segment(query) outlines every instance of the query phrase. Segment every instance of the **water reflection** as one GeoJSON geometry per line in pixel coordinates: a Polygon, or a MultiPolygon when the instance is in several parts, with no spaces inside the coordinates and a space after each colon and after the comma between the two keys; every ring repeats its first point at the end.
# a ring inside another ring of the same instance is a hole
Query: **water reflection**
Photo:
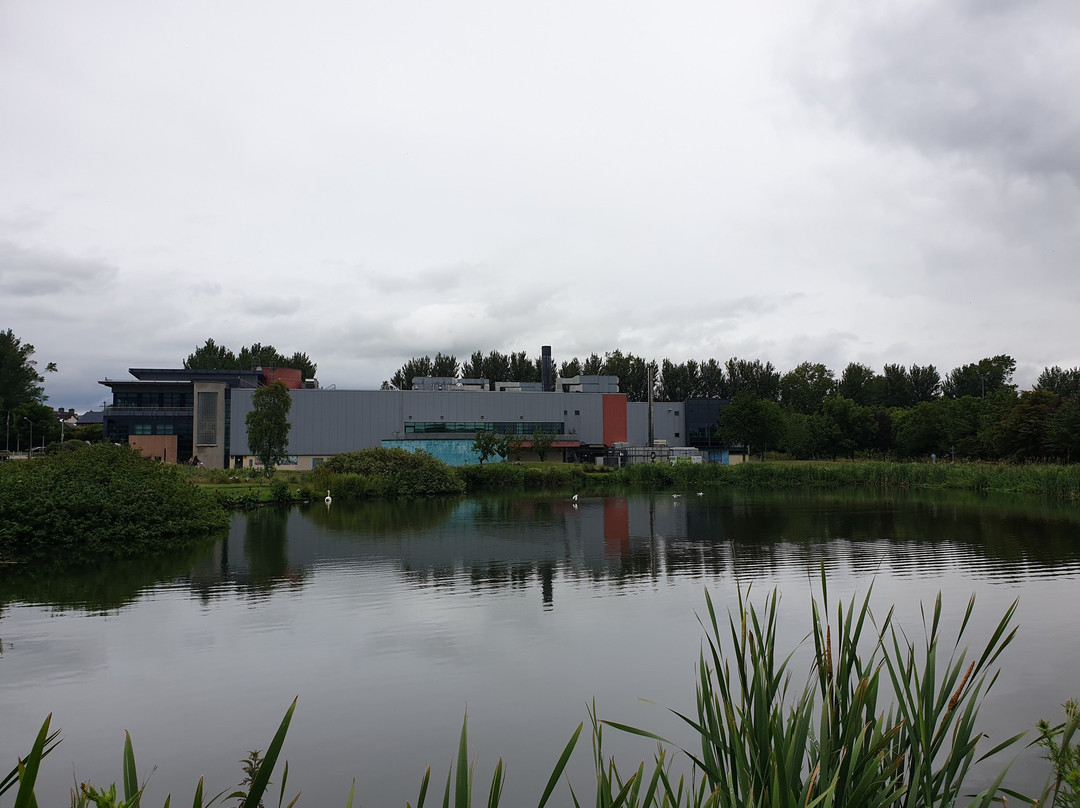
{"type": "Polygon", "coordinates": [[[301,589],[319,568],[388,563],[412,586],[434,588],[465,585],[479,592],[524,586],[540,580],[545,608],[555,605],[559,582],[592,581],[616,588],[672,578],[731,575],[748,580],[787,567],[845,564],[859,575],[875,575],[887,567],[892,575],[936,574],[963,562],[975,572],[1005,582],[1076,568],[1080,555],[1080,514],[1074,506],[958,493],[852,491],[836,492],[718,492],[701,497],[674,499],[667,495],[622,495],[581,499],[576,503],[562,497],[509,497],[335,504],[330,510],[319,504],[298,508],[272,507],[235,515],[229,534],[182,551],[137,560],[42,568],[19,565],[3,570],[0,606],[21,601],[102,613],[128,606],[147,590],[165,582],[189,588],[204,603],[233,592],[258,599],[280,588],[301,589]]]}

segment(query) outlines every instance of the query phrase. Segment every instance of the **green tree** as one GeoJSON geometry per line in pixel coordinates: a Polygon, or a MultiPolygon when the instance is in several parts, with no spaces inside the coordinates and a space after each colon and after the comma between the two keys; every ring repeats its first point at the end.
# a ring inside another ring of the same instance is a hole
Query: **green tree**
{"type": "Polygon", "coordinates": [[[780,390],[781,402],[785,410],[795,413],[811,414],[820,412],[825,398],[831,393],[835,385],[834,373],[821,363],[804,362],[782,376],[780,382],[780,390]]]}
{"type": "Polygon", "coordinates": [[[271,477],[275,468],[287,455],[288,437],[291,425],[287,420],[292,401],[289,391],[280,381],[257,389],[252,396],[252,410],[245,418],[249,448],[261,462],[267,477],[271,477]]]}
{"type": "Polygon", "coordinates": [[[769,361],[762,365],[760,360],[743,360],[733,357],[726,362],[725,366],[729,395],[734,397],[741,393],[746,393],[754,397],[772,402],[778,401],[780,396],[780,374],[769,361]]]}
{"type": "Polygon", "coordinates": [[[458,378],[460,367],[456,357],[452,354],[445,354],[437,352],[431,364],[431,375],[435,377],[448,378],[458,378]]]}
{"type": "Polygon", "coordinates": [[[501,437],[494,432],[486,431],[478,431],[471,448],[478,456],[481,467],[485,461],[500,454],[499,449],[500,449],[501,437]]]}
{"type": "Polygon", "coordinates": [[[229,369],[239,369],[236,357],[231,350],[222,345],[218,345],[213,338],[208,338],[203,346],[199,347],[183,361],[183,368],[188,369],[206,370],[229,369]]]}
{"type": "Polygon", "coordinates": [[[1051,415],[1047,428],[1047,438],[1051,452],[1060,459],[1070,462],[1075,458],[1080,459],[1080,396],[1074,396],[1064,399],[1056,411],[1051,415]]]}
{"type": "Polygon", "coordinates": [[[384,381],[384,389],[412,390],[412,382],[414,378],[433,376],[433,363],[429,356],[423,357],[415,357],[406,362],[391,378],[388,383],[384,381]]]}
{"type": "Polygon", "coordinates": [[[801,460],[816,459],[825,456],[830,450],[829,425],[822,414],[807,414],[796,412],[787,412],[785,416],[784,438],[782,445],[784,451],[801,460]]]}
{"type": "Polygon", "coordinates": [[[868,406],[880,403],[881,398],[880,383],[880,377],[868,366],[851,361],[845,368],[836,387],[836,395],[850,400],[861,406],[868,406]]]}
{"type": "Polygon", "coordinates": [[[841,454],[854,458],[856,451],[869,449],[878,427],[871,408],[860,405],[851,399],[841,396],[831,396],[824,402],[823,411],[831,435],[833,456],[841,454]]]}
{"type": "Polygon", "coordinates": [[[880,404],[887,408],[910,407],[915,404],[915,393],[909,373],[901,364],[886,364],[883,369],[881,388],[882,394],[880,404]]]}
{"type": "Polygon", "coordinates": [[[912,388],[915,403],[934,401],[941,393],[941,380],[940,375],[934,365],[920,366],[912,364],[908,370],[908,375],[912,388]]]}
{"type": "Polygon", "coordinates": [[[698,371],[699,379],[699,388],[698,395],[703,398],[727,398],[731,395],[729,386],[724,371],[724,366],[715,359],[711,358],[700,363],[698,371]]]}
{"type": "Polygon", "coordinates": [[[1046,367],[1038,378],[1034,387],[1037,390],[1045,390],[1063,396],[1075,396],[1080,394],[1080,367],[1076,367],[1066,370],[1058,366],[1046,367]]]}
{"type": "Polygon", "coordinates": [[[693,359],[681,364],[672,363],[669,359],[664,359],[661,364],[656,393],[657,399],[665,401],[682,401],[699,396],[699,365],[693,359]]]}
{"type": "MultiPolygon", "coordinates": [[[[22,343],[13,333],[11,329],[0,331],[0,408],[6,411],[12,411],[21,405],[33,403],[43,404],[46,399],[44,391],[44,379],[37,370],[37,362],[33,358],[35,350],[33,345],[22,343]]],[[[56,364],[48,363],[46,371],[56,371],[56,364]]]]}
{"type": "Polygon", "coordinates": [[[947,442],[943,421],[944,409],[941,401],[923,401],[913,408],[902,412],[894,422],[894,442],[896,449],[902,456],[910,458],[926,457],[932,454],[944,455],[950,446],[947,442]]]}
{"type": "Polygon", "coordinates": [[[624,355],[618,349],[605,354],[601,374],[587,374],[617,376],[619,380],[619,389],[626,394],[629,401],[648,401],[649,375],[649,364],[646,360],[631,353],[624,355]]]}
{"type": "Polygon", "coordinates": [[[1015,390],[1017,386],[1011,382],[1016,368],[1016,360],[1007,355],[999,355],[994,357],[984,358],[977,363],[964,365],[950,371],[942,383],[942,394],[949,398],[956,399],[966,396],[982,398],[993,394],[1000,390],[1015,390]]]}
{"type": "Polygon", "coordinates": [[[564,362],[559,366],[558,375],[562,378],[571,378],[582,375],[581,364],[580,360],[576,356],[568,362],[564,362]]]}
{"type": "Polygon", "coordinates": [[[763,452],[770,446],[777,447],[783,435],[784,419],[779,405],[774,402],[758,398],[746,392],[736,394],[729,405],[722,409],[719,418],[719,435],[722,441],[729,446],[745,445],[750,451],[755,448],[763,452]]]}
{"type": "Polygon", "coordinates": [[[532,437],[533,450],[536,452],[541,462],[545,462],[547,454],[552,448],[555,436],[552,433],[545,430],[537,430],[532,437]]]}

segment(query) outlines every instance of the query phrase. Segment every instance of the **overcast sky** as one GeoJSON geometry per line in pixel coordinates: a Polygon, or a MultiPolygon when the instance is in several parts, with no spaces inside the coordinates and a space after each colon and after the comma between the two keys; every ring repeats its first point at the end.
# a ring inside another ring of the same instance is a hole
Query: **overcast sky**
{"type": "Polygon", "coordinates": [[[825,0],[821,2],[512,2],[357,2],[0,0],[0,323],[60,368],[46,380],[51,405],[86,409],[106,398],[99,379],[124,377],[129,367],[175,367],[208,337],[235,350],[255,342],[310,354],[324,386],[375,388],[412,355],[552,349],[557,362],[617,348],[657,360],[758,358],[785,371],[808,359],[840,371],[849,362],[934,364],[941,371],[1004,352],[1018,359],[1017,382],[1028,388],[1045,365],[1080,366],[1080,3],[1075,0],[825,0]]]}

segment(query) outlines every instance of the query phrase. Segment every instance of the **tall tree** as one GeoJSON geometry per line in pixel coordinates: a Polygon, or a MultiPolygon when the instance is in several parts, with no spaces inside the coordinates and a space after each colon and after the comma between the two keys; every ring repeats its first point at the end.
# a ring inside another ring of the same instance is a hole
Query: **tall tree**
{"type": "Polygon", "coordinates": [[[445,354],[437,352],[431,364],[431,375],[435,377],[446,378],[458,378],[460,368],[456,357],[452,354],[445,354]]]}
{"type": "Polygon", "coordinates": [[[581,375],[591,376],[602,375],[604,361],[597,353],[592,353],[581,365],[581,375]]]}
{"type": "Polygon", "coordinates": [[[990,396],[1000,390],[1015,390],[1017,386],[1011,382],[1016,368],[1016,360],[1007,355],[999,355],[994,357],[984,358],[977,363],[964,365],[954,369],[948,373],[942,384],[942,392],[946,397],[954,399],[967,396],[976,397],[990,396]]]}
{"type": "Polygon", "coordinates": [[[941,381],[940,375],[934,365],[920,366],[913,364],[908,368],[908,375],[912,388],[915,403],[932,401],[940,395],[941,381]]]}
{"type": "Polygon", "coordinates": [[[658,399],[666,401],[682,401],[699,396],[699,365],[694,359],[681,364],[672,363],[669,359],[664,359],[661,364],[659,376],[656,387],[656,395],[658,399]]]}
{"type": "Polygon", "coordinates": [[[882,392],[882,399],[880,403],[885,407],[894,408],[905,408],[913,406],[915,402],[915,394],[908,371],[900,364],[886,364],[883,369],[881,388],[882,392]]]}
{"type": "Polygon", "coordinates": [[[649,378],[649,364],[642,358],[629,353],[624,356],[618,349],[605,354],[601,375],[617,376],[619,380],[619,389],[626,394],[629,401],[644,401],[648,400],[649,378]]]}
{"type": "Polygon", "coordinates": [[[715,359],[711,358],[699,363],[699,395],[703,398],[730,398],[731,392],[724,371],[724,366],[715,359]]]}
{"type": "Polygon", "coordinates": [[[1063,396],[1075,396],[1080,394],[1080,367],[1075,367],[1067,370],[1057,366],[1044,368],[1037,380],[1034,389],[1039,390],[1045,390],[1063,396]]]}
{"type": "Polygon", "coordinates": [[[831,396],[824,402],[823,413],[832,430],[834,455],[842,454],[854,459],[855,452],[869,448],[877,430],[877,425],[871,408],[860,405],[851,399],[836,395],[831,396]]]}
{"type": "Polygon", "coordinates": [[[736,394],[729,405],[722,408],[719,418],[719,435],[722,441],[729,446],[742,445],[751,450],[766,451],[769,446],[776,448],[783,436],[784,420],[780,406],[774,402],[766,400],[744,391],[736,394]]]}
{"type": "Polygon", "coordinates": [[[730,395],[734,397],[741,393],[747,393],[763,400],[775,402],[780,398],[780,374],[769,361],[762,365],[760,360],[743,360],[733,357],[726,362],[726,376],[730,395]]]}
{"type": "Polygon", "coordinates": [[[832,392],[835,384],[834,373],[823,364],[804,362],[781,377],[780,387],[781,393],[781,402],[785,410],[809,415],[820,412],[825,398],[832,392]]]}
{"type": "Polygon", "coordinates": [[[183,361],[183,367],[187,369],[206,370],[229,369],[238,369],[236,357],[231,350],[222,345],[218,345],[213,338],[208,338],[203,346],[199,347],[183,361]]]}
{"type": "Polygon", "coordinates": [[[461,364],[461,378],[476,379],[484,378],[484,356],[481,351],[477,351],[472,354],[469,360],[461,364]]]}
{"type": "Polygon", "coordinates": [[[509,380],[520,382],[537,382],[541,381],[538,367],[527,355],[525,351],[511,353],[509,356],[509,380]]]}
{"type": "Polygon", "coordinates": [[[389,387],[400,390],[411,390],[413,378],[433,376],[433,363],[429,356],[414,357],[406,362],[389,380],[389,387]]]}
{"type": "Polygon", "coordinates": [[[562,378],[571,378],[582,375],[581,364],[580,360],[576,356],[568,362],[563,362],[559,367],[558,376],[562,378]]]}
{"type": "MultiPolygon", "coordinates": [[[[37,370],[37,362],[33,358],[36,349],[30,344],[24,344],[13,333],[11,329],[0,331],[0,407],[7,411],[13,410],[21,405],[34,403],[41,404],[46,400],[44,389],[44,379],[37,370]]],[[[56,365],[50,362],[46,367],[46,371],[56,371],[56,365]]]]}
{"type": "Polygon", "coordinates": [[[245,420],[249,447],[262,464],[266,477],[272,476],[275,468],[287,455],[288,437],[291,425],[287,420],[292,401],[289,391],[280,381],[270,385],[258,388],[252,395],[252,409],[247,415],[245,420]]]}
{"type": "Polygon", "coordinates": [[[880,396],[879,377],[869,366],[854,362],[850,362],[845,368],[836,387],[836,392],[838,396],[849,399],[862,407],[879,403],[880,396]]]}

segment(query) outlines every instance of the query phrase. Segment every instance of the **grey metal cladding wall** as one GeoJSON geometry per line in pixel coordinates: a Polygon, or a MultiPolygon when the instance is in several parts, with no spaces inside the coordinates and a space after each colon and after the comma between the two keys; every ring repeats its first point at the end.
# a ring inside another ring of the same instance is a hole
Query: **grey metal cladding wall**
{"type": "Polygon", "coordinates": [[[601,443],[603,436],[603,398],[598,394],[526,392],[472,392],[404,391],[403,422],[476,422],[481,420],[500,422],[525,421],[551,421],[565,423],[567,432],[575,430],[579,440],[588,443],[601,443]]]}
{"type": "MultiPolygon", "coordinates": [[[[653,402],[654,440],[666,440],[669,446],[686,446],[686,433],[684,427],[684,408],[681,402],[653,402]]],[[[648,440],[648,404],[644,402],[630,402],[628,406],[628,441],[631,445],[644,446],[648,440]]]]}
{"type": "MultiPolygon", "coordinates": [[[[289,414],[290,428],[288,452],[297,455],[329,455],[378,446],[382,439],[390,437],[399,429],[402,393],[393,391],[292,390],[291,395],[293,403],[289,414]]],[[[252,391],[234,391],[232,398],[232,451],[235,455],[250,454],[244,420],[251,407],[252,391]]]]}
{"type": "MultiPolygon", "coordinates": [[[[565,423],[567,432],[573,431],[583,443],[601,443],[603,439],[603,404],[601,395],[581,393],[509,393],[442,391],[359,391],[319,390],[291,390],[289,453],[297,455],[330,455],[379,446],[380,441],[404,432],[403,424],[411,418],[412,422],[552,421],[565,423]]],[[[233,389],[232,393],[231,450],[234,455],[250,454],[244,419],[250,410],[253,391],[233,389]]]]}

